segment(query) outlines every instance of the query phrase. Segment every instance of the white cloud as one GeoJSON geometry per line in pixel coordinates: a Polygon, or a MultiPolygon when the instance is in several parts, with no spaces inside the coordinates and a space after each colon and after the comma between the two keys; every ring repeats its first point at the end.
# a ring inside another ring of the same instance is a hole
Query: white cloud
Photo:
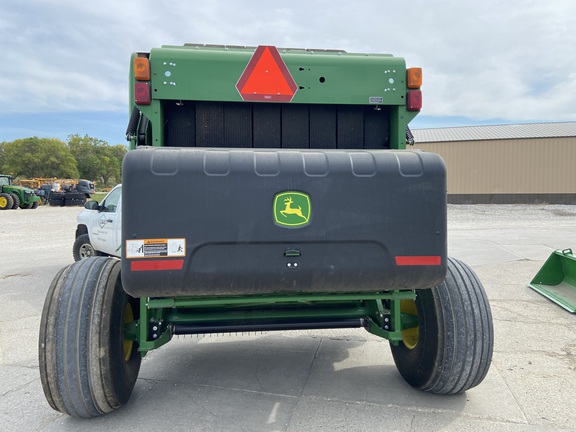
{"type": "Polygon", "coordinates": [[[3,2],[0,6],[0,114],[77,110],[126,112],[128,60],[132,51],[145,51],[163,44],[179,45],[189,42],[252,45],[263,44],[315,48],[335,48],[365,52],[387,52],[406,57],[408,65],[424,67],[424,114],[431,116],[461,116],[478,120],[497,118],[513,121],[540,120],[576,120],[576,105],[572,101],[576,88],[576,56],[572,55],[576,32],[572,17],[576,15],[576,3],[571,0],[551,0],[547,2],[527,0],[464,2],[458,0],[368,1],[293,1],[289,2],[214,0],[159,2],[150,0],[81,2],[70,0],[25,0],[20,2],[3,2]]]}

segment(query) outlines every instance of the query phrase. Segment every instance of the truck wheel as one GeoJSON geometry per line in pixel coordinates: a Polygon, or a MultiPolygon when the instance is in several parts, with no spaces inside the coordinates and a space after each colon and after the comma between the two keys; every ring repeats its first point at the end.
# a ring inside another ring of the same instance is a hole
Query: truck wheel
{"type": "Polygon", "coordinates": [[[39,342],[39,361],[41,381],[46,399],[55,410],[80,418],[94,417],[117,409],[128,401],[136,381],[141,361],[141,356],[136,342],[124,339],[124,324],[138,319],[138,301],[128,296],[123,290],[120,277],[120,261],[112,258],[96,257],[77,262],[61,270],[51,283],[42,313],[39,342]]]}
{"type": "Polygon", "coordinates": [[[12,196],[7,193],[1,193],[0,196],[0,210],[7,210],[12,208],[13,204],[13,200],[12,196]]]}
{"type": "Polygon", "coordinates": [[[75,261],[79,261],[93,256],[99,256],[100,254],[91,244],[88,234],[82,234],[76,238],[73,247],[73,256],[75,261]]]}
{"type": "Polygon", "coordinates": [[[420,323],[417,328],[403,330],[403,341],[395,346],[391,343],[391,348],[395,363],[402,377],[411,385],[416,388],[438,394],[454,394],[463,392],[481,383],[488,371],[491,362],[493,350],[493,327],[491,311],[483,286],[473,270],[464,263],[452,258],[448,258],[446,280],[437,287],[417,291],[416,301],[404,301],[401,305],[402,312],[416,314],[420,323]]]}
{"type": "Polygon", "coordinates": [[[12,193],[14,192],[8,194],[12,197],[13,201],[12,209],[18,209],[18,208],[20,205],[20,200],[19,196],[15,193],[12,193]]]}

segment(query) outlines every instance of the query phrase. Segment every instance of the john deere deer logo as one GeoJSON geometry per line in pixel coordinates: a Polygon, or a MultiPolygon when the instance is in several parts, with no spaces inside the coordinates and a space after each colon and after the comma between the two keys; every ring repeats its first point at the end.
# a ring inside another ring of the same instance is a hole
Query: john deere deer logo
{"type": "Polygon", "coordinates": [[[284,192],[276,195],[274,202],[274,215],[276,223],[283,226],[293,227],[306,225],[309,223],[311,212],[310,198],[307,194],[299,192],[284,192]]]}

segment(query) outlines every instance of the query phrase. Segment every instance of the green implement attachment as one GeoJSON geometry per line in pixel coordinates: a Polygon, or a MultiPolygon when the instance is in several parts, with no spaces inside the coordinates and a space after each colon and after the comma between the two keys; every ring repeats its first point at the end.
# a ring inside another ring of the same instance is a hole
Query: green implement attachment
{"type": "Polygon", "coordinates": [[[576,258],[573,254],[571,249],[566,249],[554,251],[531,282],[529,286],[546,297],[572,313],[576,313],[576,258]]]}

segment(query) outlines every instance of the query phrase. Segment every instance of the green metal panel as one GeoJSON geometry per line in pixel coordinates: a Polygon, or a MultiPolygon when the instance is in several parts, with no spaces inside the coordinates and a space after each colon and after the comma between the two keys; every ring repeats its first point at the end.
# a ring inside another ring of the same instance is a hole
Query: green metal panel
{"type": "Polygon", "coordinates": [[[172,325],[179,324],[241,323],[248,324],[272,320],[319,320],[327,318],[365,318],[367,331],[394,342],[402,340],[402,329],[418,326],[417,317],[400,312],[400,300],[414,300],[415,291],[390,291],[390,292],[366,294],[286,295],[223,297],[203,297],[140,298],[140,317],[137,323],[132,323],[125,328],[125,338],[138,341],[140,350],[144,354],[165,344],[170,341],[172,325]],[[390,307],[384,307],[385,300],[390,307]],[[150,331],[151,326],[158,330],[150,331]]]}
{"type": "MultiPolygon", "coordinates": [[[[296,85],[296,92],[289,103],[296,104],[370,105],[387,107],[390,113],[390,134],[389,145],[393,150],[406,148],[405,127],[419,112],[406,110],[406,65],[404,59],[387,54],[362,54],[337,51],[290,49],[280,48],[278,52],[296,85]]],[[[186,45],[182,46],[165,46],[153,49],[148,53],[133,53],[130,66],[130,113],[134,105],[134,74],[133,61],[136,56],[149,56],[151,67],[150,89],[152,100],[151,105],[135,105],[149,121],[152,141],[147,140],[147,145],[164,146],[164,124],[163,101],[191,101],[244,102],[237,86],[257,48],[253,47],[238,47],[186,45]]],[[[133,135],[130,148],[135,148],[137,141],[133,135]]],[[[258,103],[270,104],[277,102],[263,101],[258,103]]]]}
{"type": "Polygon", "coordinates": [[[571,249],[566,249],[553,252],[531,282],[529,286],[533,289],[572,313],[576,313],[576,258],[573,254],[571,249]]]}
{"type": "MultiPolygon", "coordinates": [[[[406,90],[406,67],[404,59],[380,54],[355,54],[340,52],[319,52],[300,50],[280,50],[280,54],[298,87],[291,103],[340,104],[355,104],[404,105],[406,90]]],[[[243,102],[236,85],[254,53],[255,48],[193,47],[178,47],[166,46],[151,50],[150,57],[152,75],[151,79],[152,95],[154,99],[243,102]]]]}

